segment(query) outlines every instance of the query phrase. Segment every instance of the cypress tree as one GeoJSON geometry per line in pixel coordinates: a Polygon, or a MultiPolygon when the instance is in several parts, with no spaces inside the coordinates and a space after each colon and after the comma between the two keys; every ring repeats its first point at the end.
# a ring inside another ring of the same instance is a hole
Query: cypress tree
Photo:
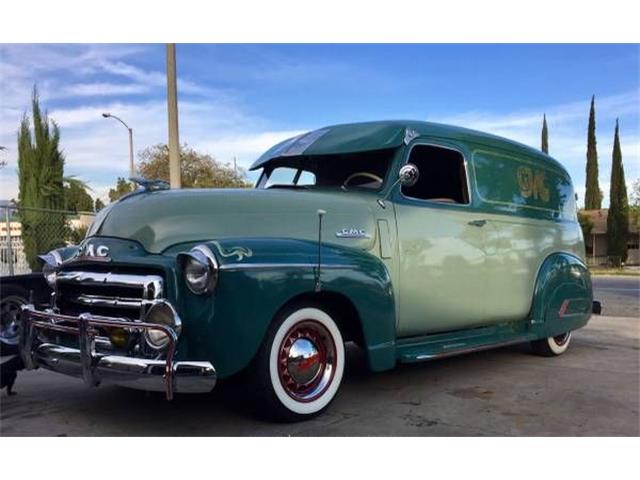
{"type": "Polygon", "coordinates": [[[541,137],[541,149],[543,153],[547,154],[549,153],[548,136],[548,128],[546,118],[546,114],[544,114],[543,117],[543,123],[541,137]]]}
{"type": "Polygon", "coordinates": [[[588,135],[586,175],[585,209],[601,209],[602,194],[599,186],[598,173],[598,166],[595,129],[596,129],[595,120],[595,108],[594,104],[595,96],[592,96],[589,118],[588,131],[588,135]]]}
{"type": "Polygon", "coordinates": [[[60,133],[57,125],[48,119],[47,113],[40,110],[37,90],[34,86],[32,98],[32,110],[33,132],[30,127],[30,120],[25,112],[18,133],[19,206],[24,208],[19,210],[25,254],[32,270],[37,270],[40,266],[36,256],[64,244],[65,220],[63,215],[29,209],[62,209],[64,205],[63,174],[64,158],[59,148],[60,133]]]}
{"type": "Polygon", "coordinates": [[[608,256],[613,256],[620,257],[622,262],[626,261],[627,255],[627,246],[629,219],[629,215],[628,202],[619,136],[619,130],[618,119],[616,123],[612,156],[612,163],[610,193],[610,202],[607,221],[608,251],[608,256]]]}

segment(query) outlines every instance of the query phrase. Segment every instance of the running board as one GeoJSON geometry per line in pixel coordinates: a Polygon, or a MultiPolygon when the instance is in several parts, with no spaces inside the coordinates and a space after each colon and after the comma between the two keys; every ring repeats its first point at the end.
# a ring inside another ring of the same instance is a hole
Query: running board
{"type": "Polygon", "coordinates": [[[523,330],[521,322],[519,325],[509,324],[459,331],[435,334],[425,336],[400,339],[396,342],[397,360],[402,363],[411,363],[437,359],[521,343],[527,342],[537,339],[536,335],[523,330]]]}

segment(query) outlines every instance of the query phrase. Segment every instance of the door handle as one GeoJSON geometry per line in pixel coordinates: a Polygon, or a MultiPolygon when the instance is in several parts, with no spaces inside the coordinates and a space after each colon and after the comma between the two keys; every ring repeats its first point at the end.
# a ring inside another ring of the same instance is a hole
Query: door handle
{"type": "Polygon", "coordinates": [[[481,220],[476,220],[470,221],[469,220],[468,225],[478,227],[483,227],[487,222],[488,221],[483,219],[481,220]]]}

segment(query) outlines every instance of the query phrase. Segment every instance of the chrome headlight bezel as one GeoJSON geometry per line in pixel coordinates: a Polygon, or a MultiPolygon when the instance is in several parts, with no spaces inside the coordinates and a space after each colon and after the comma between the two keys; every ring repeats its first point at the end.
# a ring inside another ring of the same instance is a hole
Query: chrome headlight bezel
{"type": "Polygon", "coordinates": [[[196,295],[201,295],[213,292],[217,284],[218,280],[219,264],[213,252],[205,245],[197,245],[188,252],[179,254],[182,271],[185,282],[189,290],[196,295]],[[199,276],[201,278],[196,278],[197,274],[192,270],[201,269],[199,276]]]}
{"type": "MultiPolygon", "coordinates": [[[[181,332],[181,320],[174,307],[167,301],[163,300],[159,300],[153,302],[146,310],[144,317],[144,322],[166,326],[172,329],[175,333],[177,338],[181,332]],[[164,318],[157,316],[162,314],[157,313],[164,309],[164,318]]],[[[170,338],[165,331],[153,329],[146,329],[143,334],[145,342],[150,348],[157,351],[163,350],[170,344],[170,338]]]]}
{"type": "Polygon", "coordinates": [[[57,250],[53,250],[44,255],[39,255],[38,257],[43,263],[42,268],[42,272],[45,280],[49,286],[53,289],[56,283],[58,270],[63,261],[61,254],[57,250]]]}

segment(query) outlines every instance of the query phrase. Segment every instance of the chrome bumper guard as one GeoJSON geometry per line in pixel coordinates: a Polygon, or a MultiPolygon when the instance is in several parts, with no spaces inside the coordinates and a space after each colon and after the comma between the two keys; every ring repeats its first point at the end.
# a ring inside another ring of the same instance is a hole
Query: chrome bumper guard
{"type": "Polygon", "coordinates": [[[61,373],[82,378],[88,386],[97,386],[102,383],[110,383],[132,388],[150,391],[164,391],[168,400],[172,400],[174,392],[185,393],[203,393],[211,391],[216,383],[216,372],[211,363],[198,361],[182,361],[174,362],[173,358],[176,350],[177,336],[173,329],[164,325],[141,322],[134,322],[117,318],[84,314],[73,316],[35,310],[34,305],[25,305],[22,310],[22,334],[20,340],[21,353],[26,369],[41,367],[61,373]],[[95,351],[95,339],[97,332],[94,327],[116,327],[133,331],[160,330],[167,334],[170,340],[166,350],[166,359],[159,360],[104,354],[95,351]],[[38,329],[70,334],[78,336],[79,348],[71,348],[50,343],[40,343],[36,335],[38,329]]]}

